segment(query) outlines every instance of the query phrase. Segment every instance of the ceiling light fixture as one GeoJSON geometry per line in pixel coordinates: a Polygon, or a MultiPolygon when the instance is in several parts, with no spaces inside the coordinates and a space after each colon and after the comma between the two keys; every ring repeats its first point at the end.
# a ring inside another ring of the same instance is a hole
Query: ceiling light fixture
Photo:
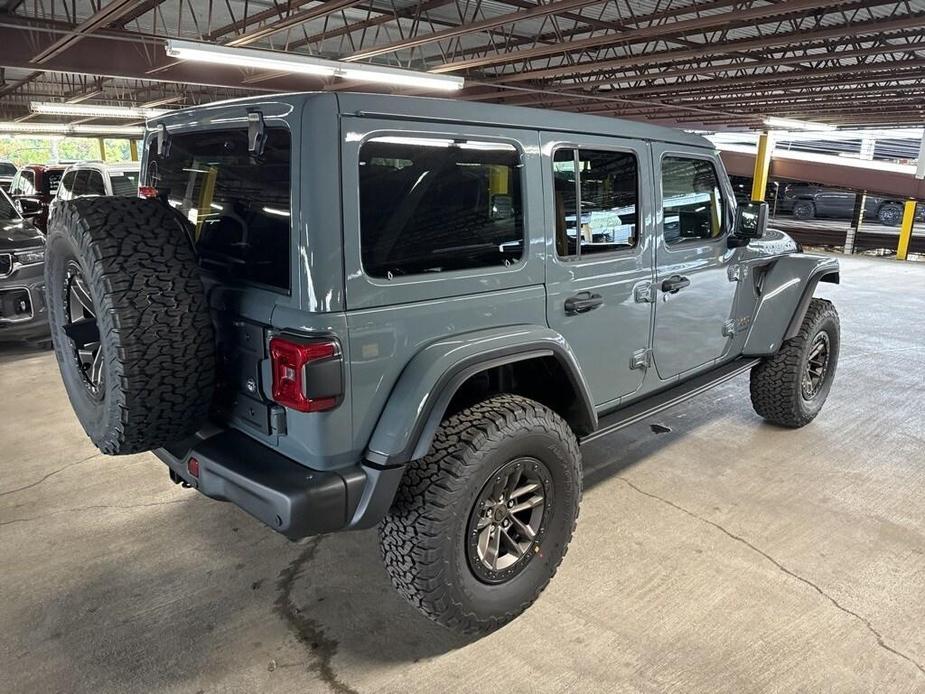
{"type": "Polygon", "coordinates": [[[45,123],[19,122],[0,122],[0,134],[25,135],[34,134],[95,137],[104,136],[131,138],[141,138],[144,134],[144,128],[136,126],[102,125],[45,123]]]}
{"type": "Polygon", "coordinates": [[[166,52],[168,56],[183,60],[274,71],[323,77],[334,77],[392,85],[449,91],[460,90],[464,85],[464,79],[458,76],[442,75],[390,67],[328,60],[305,55],[243,48],[236,48],[169,39],[166,43],[166,52]]]}
{"type": "Polygon", "coordinates": [[[837,126],[823,123],[776,117],[769,117],[764,120],[764,124],[771,128],[779,130],[827,131],[833,131],[837,129],[837,126]]]}
{"type": "Polygon", "coordinates": [[[88,117],[93,118],[142,119],[156,117],[169,112],[167,110],[161,109],[138,107],[122,107],[86,104],[78,104],[43,102],[31,102],[31,111],[37,114],[47,115],[88,117]]]}

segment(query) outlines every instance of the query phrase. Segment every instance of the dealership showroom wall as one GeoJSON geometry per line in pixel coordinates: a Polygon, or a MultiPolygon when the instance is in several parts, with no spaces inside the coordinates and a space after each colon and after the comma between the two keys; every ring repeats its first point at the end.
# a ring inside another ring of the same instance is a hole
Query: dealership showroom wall
{"type": "Polygon", "coordinates": [[[925,2],[770,0],[10,0],[0,3],[0,659],[0,692],[82,692],[925,692],[925,2]]]}

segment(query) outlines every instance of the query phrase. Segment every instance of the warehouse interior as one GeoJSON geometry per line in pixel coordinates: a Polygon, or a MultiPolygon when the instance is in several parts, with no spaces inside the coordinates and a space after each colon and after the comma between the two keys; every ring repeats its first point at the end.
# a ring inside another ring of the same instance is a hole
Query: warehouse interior
{"type": "MultiPolygon", "coordinates": [[[[145,196],[147,165],[161,155],[170,124],[217,102],[304,92],[386,94],[454,100],[475,109],[494,104],[543,110],[543,118],[584,114],[679,130],[706,138],[717,151],[738,205],[766,204],[769,227],[784,232],[802,252],[838,262],[841,282],[820,284],[815,294],[837,305],[842,328],[839,370],[825,408],[810,425],[793,431],[769,424],[752,412],[745,372],[705,393],[582,445],[583,502],[570,550],[549,587],[522,617],[482,637],[457,634],[425,619],[396,594],[379,560],[376,528],[289,540],[231,504],[201,498],[151,453],[105,456],[86,436],[59,375],[62,348],[47,337],[7,338],[21,317],[19,304],[0,309],[0,594],[0,673],[8,691],[231,692],[451,692],[503,687],[513,691],[917,691],[925,689],[925,438],[925,329],[919,319],[925,303],[925,1],[865,0],[828,3],[790,0],[6,0],[0,4],[0,187],[15,216],[48,225],[58,187],[72,168],[106,177],[92,197],[145,196]]],[[[13,264],[0,277],[0,291],[21,291],[13,264]]],[[[576,238],[584,212],[572,211],[576,238]]]]}

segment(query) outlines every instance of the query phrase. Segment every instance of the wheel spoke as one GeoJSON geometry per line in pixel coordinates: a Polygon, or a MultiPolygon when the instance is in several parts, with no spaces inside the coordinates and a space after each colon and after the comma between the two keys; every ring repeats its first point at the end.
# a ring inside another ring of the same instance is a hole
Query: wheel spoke
{"type": "Polygon", "coordinates": [[[540,484],[536,482],[531,482],[514,490],[509,497],[511,499],[516,499],[526,494],[534,491],[540,488],[540,484]]]}
{"type": "Polygon", "coordinates": [[[523,557],[524,551],[520,544],[513,539],[509,534],[507,530],[502,529],[500,534],[508,548],[518,558],[523,557]]]}
{"type": "Polygon", "coordinates": [[[498,558],[500,549],[501,529],[497,526],[491,526],[488,530],[488,536],[484,553],[485,562],[493,569],[497,569],[498,558]]]}
{"type": "Polygon", "coordinates": [[[527,500],[516,505],[510,509],[510,513],[515,514],[530,509],[534,508],[540,505],[544,502],[544,496],[537,494],[527,500]]]}
{"type": "Polygon", "coordinates": [[[94,385],[99,386],[102,369],[102,349],[98,347],[93,357],[90,376],[91,381],[94,385]]]}
{"type": "Polygon", "coordinates": [[[515,516],[511,515],[509,517],[516,530],[527,539],[531,541],[535,539],[536,534],[530,526],[524,523],[515,516]]]}
{"type": "Polygon", "coordinates": [[[93,303],[83,279],[81,275],[74,275],[71,279],[71,291],[73,295],[77,300],[85,312],[91,317],[95,316],[95,312],[93,307],[93,303]]]}

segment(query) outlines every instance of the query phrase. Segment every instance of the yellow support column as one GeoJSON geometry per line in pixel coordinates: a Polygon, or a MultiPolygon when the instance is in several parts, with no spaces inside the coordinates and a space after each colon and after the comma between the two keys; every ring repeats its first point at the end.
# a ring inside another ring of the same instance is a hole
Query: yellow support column
{"type": "Polygon", "coordinates": [[[913,200],[907,200],[905,203],[897,251],[897,260],[906,260],[912,232],[916,207],[917,203],[913,200]]]}
{"type": "Polygon", "coordinates": [[[137,141],[133,139],[129,139],[130,153],[130,159],[133,161],[138,161],[138,152],[137,141]]]}
{"type": "Polygon", "coordinates": [[[769,132],[763,132],[759,137],[753,177],[753,185],[751,195],[752,201],[764,201],[765,199],[770,163],[774,146],[773,135],[769,132]]]}
{"type": "Polygon", "coordinates": [[[98,141],[100,156],[101,161],[106,161],[105,148],[105,139],[99,136],[98,141]]]}

